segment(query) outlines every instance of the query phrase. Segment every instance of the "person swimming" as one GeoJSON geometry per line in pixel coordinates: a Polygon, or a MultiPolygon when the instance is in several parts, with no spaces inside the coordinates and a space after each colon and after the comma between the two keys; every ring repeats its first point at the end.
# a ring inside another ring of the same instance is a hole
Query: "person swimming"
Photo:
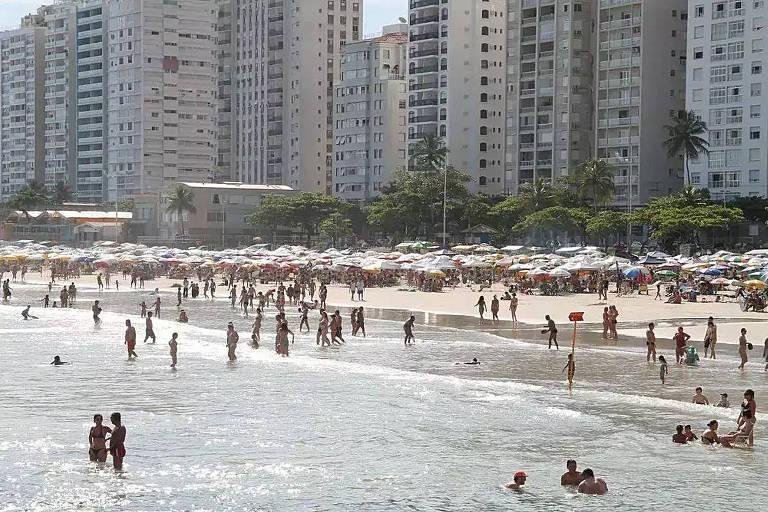
{"type": "Polygon", "coordinates": [[[56,355],[53,360],[50,364],[51,365],[57,366],[62,365],[67,365],[71,363],[63,361],[62,361],[59,355],[56,355]]]}
{"type": "Polygon", "coordinates": [[[184,323],[188,323],[189,319],[187,314],[185,310],[182,309],[180,312],[178,320],[178,322],[184,323]]]}
{"type": "Polygon", "coordinates": [[[527,479],[527,474],[523,471],[517,471],[513,477],[513,481],[506,484],[506,488],[512,490],[518,491],[522,491],[527,479]]]}
{"type": "Polygon", "coordinates": [[[477,358],[473,358],[472,361],[461,363],[454,363],[457,365],[463,364],[466,365],[480,365],[480,363],[477,358]]]}

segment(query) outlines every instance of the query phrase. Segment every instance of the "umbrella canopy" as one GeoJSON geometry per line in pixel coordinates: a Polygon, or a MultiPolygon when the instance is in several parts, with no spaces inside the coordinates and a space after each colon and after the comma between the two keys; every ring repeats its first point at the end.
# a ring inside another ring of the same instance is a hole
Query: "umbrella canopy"
{"type": "Polygon", "coordinates": [[[758,280],[749,280],[742,283],[742,285],[746,288],[764,289],[768,286],[765,282],[758,280]]]}
{"type": "Polygon", "coordinates": [[[635,278],[639,276],[643,276],[650,275],[650,271],[644,267],[635,266],[628,268],[623,271],[624,276],[631,278],[635,278]]]}

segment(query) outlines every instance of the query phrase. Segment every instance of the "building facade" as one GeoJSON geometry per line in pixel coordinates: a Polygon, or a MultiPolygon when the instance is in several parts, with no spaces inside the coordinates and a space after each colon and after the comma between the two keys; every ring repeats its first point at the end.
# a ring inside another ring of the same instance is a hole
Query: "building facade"
{"type": "Polygon", "coordinates": [[[594,3],[579,1],[523,0],[508,0],[507,44],[508,48],[507,73],[506,193],[517,194],[521,185],[540,179],[552,182],[570,173],[580,162],[590,159],[594,153],[593,98],[595,91],[593,67],[595,35],[593,29],[594,3]]]}
{"type": "Polygon", "coordinates": [[[338,0],[303,2],[292,0],[242,0],[233,9],[232,53],[233,57],[232,102],[233,119],[232,128],[232,172],[234,180],[259,184],[283,184],[306,191],[329,192],[333,160],[333,85],[340,77],[340,49],[344,44],[360,39],[363,0],[338,0]]]}
{"type": "Polygon", "coordinates": [[[218,74],[216,48],[217,9],[213,0],[191,0],[180,4],[176,2],[146,2],[142,0],[110,0],[108,11],[108,27],[107,148],[108,168],[106,181],[109,200],[116,200],[144,192],[158,189],[181,180],[208,181],[212,179],[217,157],[217,78],[218,74]]]}
{"type": "Polygon", "coordinates": [[[45,135],[44,130],[44,72],[45,28],[33,25],[14,30],[0,32],[0,202],[6,201],[33,180],[43,184],[44,174],[45,135]]]}
{"type": "Polygon", "coordinates": [[[394,170],[407,167],[406,118],[406,105],[407,99],[405,74],[407,43],[407,24],[384,27],[382,36],[347,44],[342,51],[341,62],[341,79],[335,87],[334,110],[334,168],[332,180],[332,193],[347,201],[364,201],[378,196],[383,186],[391,180],[394,170]]]}
{"type": "Polygon", "coordinates": [[[707,124],[708,131],[705,137],[708,141],[710,153],[690,162],[690,185],[708,189],[714,200],[727,200],[739,197],[768,197],[768,157],[763,133],[768,136],[765,118],[762,114],[766,104],[761,91],[766,83],[763,72],[763,56],[768,39],[765,34],[765,24],[768,19],[768,7],[762,2],[725,0],[708,2],[691,0],[689,4],[688,45],[687,105],[707,124]]]}
{"type": "Polygon", "coordinates": [[[686,0],[667,0],[663,2],[643,0],[599,0],[599,9],[596,20],[598,45],[595,72],[598,84],[595,102],[596,156],[607,161],[615,167],[616,205],[630,208],[644,204],[651,198],[680,190],[683,183],[683,160],[679,157],[668,158],[664,143],[668,136],[665,126],[670,124],[672,116],[685,107],[686,39],[688,9],[686,0]]]}
{"type": "Polygon", "coordinates": [[[441,136],[450,150],[447,159],[449,165],[468,172],[472,178],[469,187],[472,191],[499,196],[505,189],[506,64],[507,58],[506,40],[507,14],[506,0],[477,1],[473,0],[411,0],[409,6],[408,105],[408,130],[409,150],[427,135],[441,136]]]}

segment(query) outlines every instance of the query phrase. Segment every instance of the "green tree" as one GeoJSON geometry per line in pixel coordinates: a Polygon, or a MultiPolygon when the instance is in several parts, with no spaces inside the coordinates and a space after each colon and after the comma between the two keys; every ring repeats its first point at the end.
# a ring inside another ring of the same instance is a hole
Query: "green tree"
{"type": "Polygon", "coordinates": [[[56,183],[51,199],[54,203],[59,205],[72,200],[72,193],[70,189],[66,183],[62,181],[56,183]]]}
{"type": "Polygon", "coordinates": [[[338,241],[349,237],[353,235],[352,221],[339,212],[334,212],[319,223],[319,232],[331,239],[333,246],[336,246],[338,241]]]}
{"type": "Polygon", "coordinates": [[[629,216],[625,213],[611,210],[605,210],[596,213],[590,216],[587,222],[586,231],[589,236],[601,241],[601,245],[607,249],[610,238],[619,236],[627,232],[629,216]]]}
{"type": "Polygon", "coordinates": [[[264,227],[270,234],[273,246],[275,245],[276,237],[280,224],[285,222],[285,215],[288,210],[288,207],[285,196],[268,195],[263,198],[259,206],[252,215],[248,217],[248,222],[253,225],[264,227]]]}
{"type": "Polygon", "coordinates": [[[459,216],[462,223],[468,229],[475,225],[485,223],[488,221],[489,213],[491,206],[489,199],[483,195],[478,194],[470,196],[467,201],[460,206],[460,214],[459,216]]]}
{"type": "Polygon", "coordinates": [[[585,234],[590,213],[585,208],[571,208],[563,206],[552,206],[526,215],[521,222],[514,226],[513,230],[520,234],[527,234],[540,244],[553,237],[547,234],[555,235],[559,233],[577,233],[583,238],[585,234]]]}
{"type": "Polygon", "coordinates": [[[28,219],[30,218],[29,211],[34,208],[43,206],[49,201],[43,186],[33,180],[28,185],[12,196],[8,202],[8,207],[21,211],[28,219]]]}
{"type": "Polygon", "coordinates": [[[167,213],[175,213],[180,220],[181,232],[182,238],[185,234],[184,223],[184,213],[188,212],[192,213],[196,213],[196,208],[194,205],[194,192],[180,184],[168,198],[168,205],[166,209],[167,213]]]}
{"type": "Polygon", "coordinates": [[[598,204],[603,205],[610,201],[613,197],[615,192],[613,168],[604,160],[592,159],[584,162],[577,167],[570,181],[575,187],[580,197],[584,199],[588,198],[592,200],[593,212],[597,212],[598,204]]]}
{"type": "Polygon", "coordinates": [[[442,138],[434,135],[427,135],[417,143],[413,145],[411,154],[418,171],[427,172],[438,172],[442,170],[446,161],[448,150],[442,138]]]}
{"type": "Polygon", "coordinates": [[[668,157],[672,158],[682,153],[685,160],[686,176],[687,178],[686,183],[691,184],[689,161],[692,159],[696,159],[702,154],[707,155],[709,152],[709,143],[703,136],[707,131],[707,127],[705,122],[700,120],[694,111],[679,110],[671,119],[671,125],[664,125],[668,133],[668,137],[664,143],[664,147],[666,147],[668,152],[668,157]]]}
{"type": "Polygon", "coordinates": [[[699,206],[707,204],[710,199],[710,195],[708,189],[703,189],[694,187],[691,185],[687,185],[675,196],[686,206],[699,206]]]}

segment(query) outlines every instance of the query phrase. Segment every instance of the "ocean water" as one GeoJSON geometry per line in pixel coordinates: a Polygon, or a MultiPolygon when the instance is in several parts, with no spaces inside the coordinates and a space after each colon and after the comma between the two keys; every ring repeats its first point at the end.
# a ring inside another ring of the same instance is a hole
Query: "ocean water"
{"type": "MultiPolygon", "coordinates": [[[[736,406],[744,388],[756,390],[759,411],[768,395],[768,377],[757,359],[744,373],[736,370],[735,348],[698,368],[671,368],[667,386],[660,386],[657,366],[646,364],[642,347],[578,347],[576,386],[570,393],[563,382],[566,351],[549,350],[537,340],[514,340],[468,330],[417,324],[415,347],[403,347],[401,322],[367,319],[368,338],[347,336],[346,346],[323,350],[314,343],[317,314],[311,314],[312,334],[299,335],[297,311],[290,311],[290,325],[297,333],[290,358],[280,358],[273,352],[274,310],[269,309],[263,324],[261,349],[249,347],[250,323],[223,299],[186,301],[191,324],[176,324],[175,293],[163,293],[163,316],[155,322],[158,344],[142,344],[144,322],[138,316],[138,302],[150,299],[149,292],[81,292],[76,310],[32,308],[39,320],[22,321],[21,307],[44,296],[44,286],[16,285],[12,302],[0,307],[0,511],[124,510],[129,511],[331,511],[660,510],[689,511],[733,509],[739,503],[768,503],[765,416],[759,413],[754,450],[672,445],[675,424],[690,423],[699,434],[711,418],[721,420],[721,434],[734,428],[738,412],[689,404],[695,386],[702,385],[712,401],[726,390],[736,406]],[[123,473],[87,462],[87,436],[93,413],[109,414],[120,410],[127,430],[127,454],[123,473]],[[606,480],[611,491],[604,497],[583,497],[559,486],[559,477],[571,457],[606,480]],[[124,319],[133,319],[139,336],[137,361],[128,363],[123,343],[124,319]],[[225,329],[231,319],[242,335],[236,364],[226,362],[225,329]],[[513,493],[502,488],[520,468],[530,476],[524,493],[513,493]],[[167,343],[173,331],[179,332],[179,368],[171,371],[167,343]],[[103,301],[102,327],[95,328],[88,309],[95,297],[103,301]],[[57,353],[72,365],[54,368],[48,364],[57,353]],[[455,365],[474,357],[482,361],[480,366],[455,365]]],[[[348,309],[342,309],[346,334],[349,328],[348,309]]]]}

